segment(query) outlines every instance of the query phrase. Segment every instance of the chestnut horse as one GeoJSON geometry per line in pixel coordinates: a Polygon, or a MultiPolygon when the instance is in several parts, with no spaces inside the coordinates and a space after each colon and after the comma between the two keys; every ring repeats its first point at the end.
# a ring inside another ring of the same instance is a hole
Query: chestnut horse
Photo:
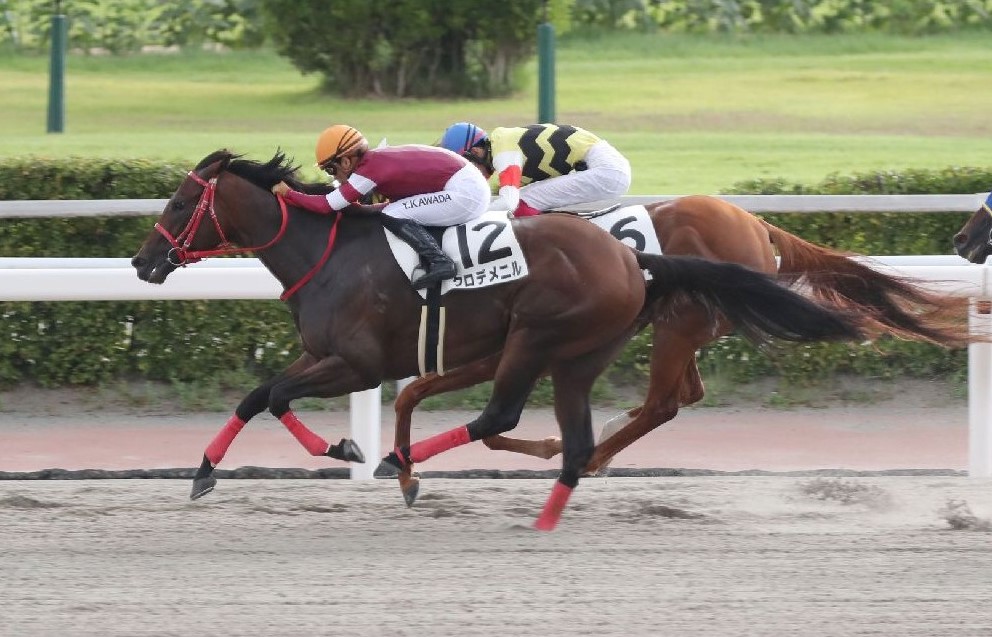
{"type": "MultiPolygon", "coordinates": [[[[459,367],[500,354],[491,396],[481,415],[467,425],[399,450],[388,458],[398,464],[419,462],[455,446],[506,432],[516,424],[536,380],[547,371],[552,379],[563,450],[562,471],[535,526],[543,531],[553,529],[595,446],[588,399],[592,384],[640,325],[637,317],[648,303],[669,307],[682,295],[722,316],[758,343],[773,337],[794,340],[852,339],[862,336],[856,321],[842,312],[821,307],[764,275],[734,264],[721,264],[694,258],[644,255],[608,237],[599,229],[575,216],[556,214],[511,222],[528,264],[529,274],[522,279],[476,290],[456,290],[446,295],[445,362],[459,367]],[[646,284],[642,270],[648,270],[652,279],[646,284]]],[[[179,186],[132,262],[140,279],[161,285],[175,268],[208,256],[252,251],[280,282],[302,342],[303,354],[283,372],[250,392],[206,449],[190,495],[195,499],[215,488],[213,471],[248,420],[268,408],[311,454],[363,462],[360,450],[348,439],[334,446],[306,427],[291,410],[290,402],[301,397],[334,397],[373,388],[383,381],[415,375],[421,299],[392,258],[379,217],[358,209],[322,216],[289,207],[269,191],[279,180],[310,192],[328,187],[300,184],[282,152],[263,164],[221,150],[204,158],[179,186]]]]}
{"type": "MultiPolygon", "coordinates": [[[[936,294],[907,279],[875,271],[856,255],[815,245],[781,229],[724,200],[707,196],[689,196],[646,206],[664,254],[696,256],[715,261],[737,263],[800,286],[803,291],[818,301],[859,314],[870,334],[926,341],[949,347],[967,346],[966,298],[936,294]],[[778,249],[782,263],[777,266],[774,248],[778,249]]],[[[649,388],[643,404],[610,421],[584,471],[592,474],[603,469],[616,453],[677,415],[679,408],[699,401],[705,393],[695,361],[695,351],[731,331],[727,322],[718,316],[708,315],[693,303],[681,302],[650,308],[642,314],[640,327],[653,325],[649,388]]],[[[396,401],[396,446],[408,445],[413,410],[424,398],[489,380],[499,361],[498,355],[438,376],[433,374],[416,379],[403,390],[396,401]]],[[[992,216],[987,203],[954,240],[956,245],[970,246],[971,253],[984,260],[991,247],[992,216]]],[[[511,439],[501,435],[483,439],[488,448],[550,458],[561,451],[560,439],[552,437],[537,441],[511,439]]],[[[408,466],[400,475],[400,485],[408,505],[414,503],[420,485],[408,466]]],[[[620,239],[626,231],[616,228],[611,231],[620,239]]]]}
{"type": "Polygon", "coordinates": [[[973,263],[984,264],[987,258],[992,252],[992,192],[983,204],[970,218],[953,238],[955,253],[973,263]]]}

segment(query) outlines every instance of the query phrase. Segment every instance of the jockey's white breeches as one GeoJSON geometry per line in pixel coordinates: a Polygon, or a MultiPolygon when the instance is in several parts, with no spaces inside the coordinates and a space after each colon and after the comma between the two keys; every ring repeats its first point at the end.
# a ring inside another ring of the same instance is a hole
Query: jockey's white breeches
{"type": "Polygon", "coordinates": [[[628,160],[606,141],[601,140],[589,148],[584,160],[588,169],[531,183],[521,188],[520,193],[521,200],[537,210],[546,211],[574,205],[604,200],[614,200],[627,193],[631,183],[631,168],[628,160]]]}
{"type": "Polygon", "coordinates": [[[436,226],[447,226],[465,223],[478,217],[488,210],[491,194],[490,187],[487,180],[474,165],[468,164],[456,172],[445,184],[443,190],[405,198],[394,201],[385,206],[382,213],[395,218],[412,220],[423,225],[436,226]]]}

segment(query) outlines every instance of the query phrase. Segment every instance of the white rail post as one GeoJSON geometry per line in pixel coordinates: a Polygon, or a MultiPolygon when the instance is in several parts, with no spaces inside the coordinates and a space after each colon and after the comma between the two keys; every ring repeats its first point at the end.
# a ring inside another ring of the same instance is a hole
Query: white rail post
{"type": "MultiPolygon", "coordinates": [[[[969,344],[968,361],[969,454],[968,473],[970,477],[992,477],[992,343],[986,342],[969,344]]],[[[989,338],[992,334],[992,303],[988,300],[992,294],[992,284],[989,280],[991,265],[982,264],[981,300],[972,299],[969,310],[969,328],[972,334],[989,338]]]]}
{"type": "Polygon", "coordinates": [[[378,465],[381,454],[380,427],[381,413],[381,385],[375,388],[350,394],[350,423],[351,437],[365,455],[365,463],[352,463],[350,475],[352,480],[362,480],[373,479],[373,474],[378,465]]]}

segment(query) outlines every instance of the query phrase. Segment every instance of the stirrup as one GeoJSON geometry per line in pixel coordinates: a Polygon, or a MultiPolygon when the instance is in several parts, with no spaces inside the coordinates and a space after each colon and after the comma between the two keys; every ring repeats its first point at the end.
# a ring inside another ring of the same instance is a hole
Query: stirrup
{"type": "Polygon", "coordinates": [[[418,290],[427,288],[439,283],[453,278],[458,271],[452,263],[449,267],[435,268],[433,267],[418,278],[412,281],[413,288],[418,290]]]}

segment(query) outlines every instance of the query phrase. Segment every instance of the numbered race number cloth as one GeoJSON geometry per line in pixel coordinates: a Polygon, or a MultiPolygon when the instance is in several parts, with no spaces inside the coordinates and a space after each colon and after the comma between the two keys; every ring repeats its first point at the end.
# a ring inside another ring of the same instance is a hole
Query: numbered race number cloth
{"type": "MultiPolygon", "coordinates": [[[[491,211],[467,224],[446,228],[441,243],[442,248],[453,260],[459,270],[455,278],[442,283],[441,295],[455,289],[476,289],[523,278],[528,272],[527,263],[504,211],[491,211]]],[[[662,254],[661,247],[650,217],[643,205],[624,207],[593,217],[588,220],[632,248],[650,254],[662,254]]],[[[409,280],[413,280],[416,269],[421,267],[419,257],[411,247],[390,232],[384,230],[394,257],[409,280]]],[[[426,290],[420,290],[421,297],[426,298],[426,290]]]]}
{"type": "Polygon", "coordinates": [[[619,208],[613,211],[588,218],[593,223],[609,233],[625,244],[639,251],[651,254],[662,254],[661,247],[654,227],[645,207],[640,205],[619,208]]]}
{"type": "MultiPolygon", "coordinates": [[[[490,211],[467,224],[446,228],[439,243],[444,251],[456,264],[458,271],[455,277],[442,283],[441,295],[453,290],[482,288],[522,278],[528,274],[527,263],[505,211],[490,211]]],[[[388,231],[385,231],[393,256],[407,277],[412,280],[416,269],[421,267],[419,257],[411,247],[388,231]]],[[[427,290],[419,290],[421,297],[426,298],[427,290]]]]}

